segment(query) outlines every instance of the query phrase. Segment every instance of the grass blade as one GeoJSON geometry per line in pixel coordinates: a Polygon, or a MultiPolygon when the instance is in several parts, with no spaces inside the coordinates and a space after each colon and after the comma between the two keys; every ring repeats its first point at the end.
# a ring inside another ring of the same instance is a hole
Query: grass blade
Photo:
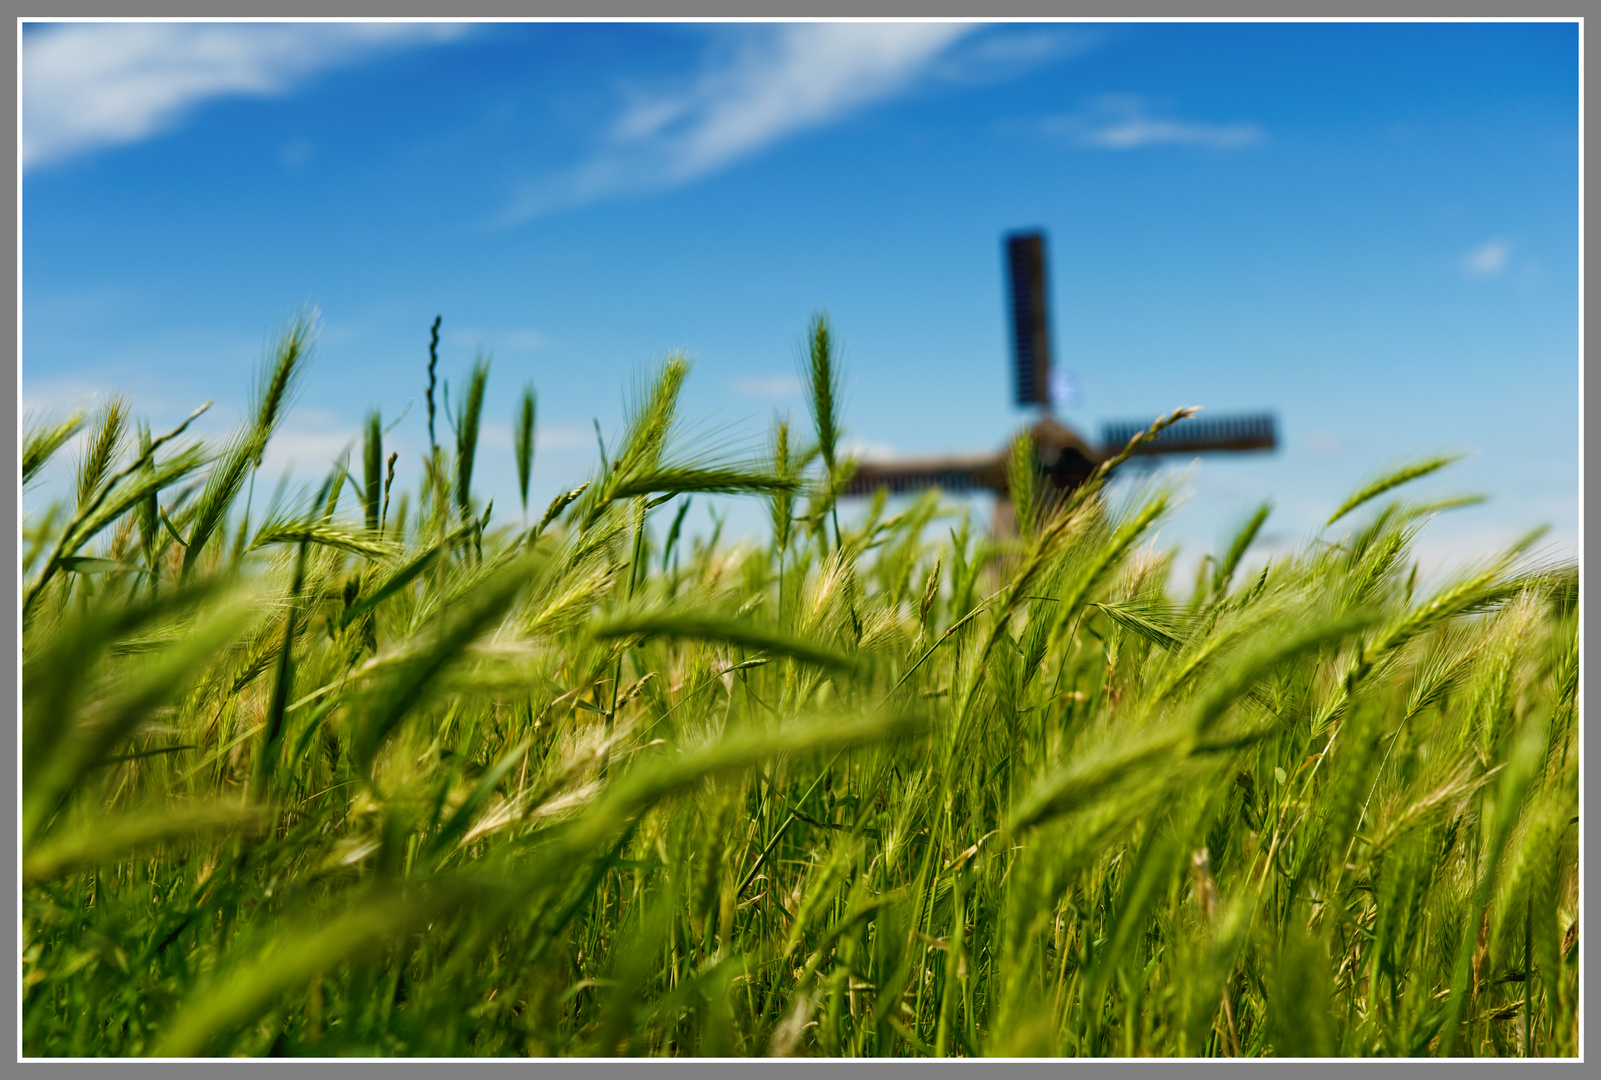
{"type": "Polygon", "coordinates": [[[1465,455],[1458,453],[1430,456],[1405,465],[1380,475],[1349,496],[1325,523],[1325,527],[1332,525],[1355,509],[1385,493],[1411,481],[1433,473],[1460,459],[1465,455]]]}

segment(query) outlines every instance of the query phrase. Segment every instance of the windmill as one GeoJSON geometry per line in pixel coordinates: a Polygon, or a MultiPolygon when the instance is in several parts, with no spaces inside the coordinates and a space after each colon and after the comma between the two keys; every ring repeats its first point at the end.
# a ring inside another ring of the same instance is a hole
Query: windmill
{"type": "MultiPolygon", "coordinates": [[[[1071,490],[1084,482],[1099,463],[1118,453],[1149,421],[1105,423],[1098,446],[1054,416],[1053,405],[1067,404],[1073,387],[1062,375],[1053,373],[1044,233],[1032,231],[1009,234],[1005,239],[1005,259],[1008,276],[1015,405],[1038,408],[1038,418],[1029,428],[1040,473],[1058,490],[1071,490]]],[[[866,495],[882,490],[897,494],[937,487],[950,492],[989,490],[1000,496],[996,523],[1008,518],[1006,449],[994,453],[862,462],[843,494],[866,495]]],[[[1136,450],[1138,456],[1225,451],[1272,450],[1276,445],[1276,423],[1271,413],[1182,419],[1136,450]]]]}

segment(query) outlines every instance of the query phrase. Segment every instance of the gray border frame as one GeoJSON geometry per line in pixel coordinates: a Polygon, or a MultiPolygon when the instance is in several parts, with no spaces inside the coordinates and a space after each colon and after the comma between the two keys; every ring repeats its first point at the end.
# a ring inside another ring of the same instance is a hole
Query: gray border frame
{"type": "MultiPolygon", "coordinates": [[[[521,5],[504,0],[481,0],[449,16],[467,21],[493,19],[739,19],[879,17],[1026,19],[1338,20],[1459,19],[1575,19],[1584,24],[1576,9],[1514,12],[1511,5],[1471,0],[1411,0],[1400,13],[1393,4],[1366,2],[1331,11],[1257,0],[1224,0],[1201,12],[1170,0],[1131,5],[1113,0],[1079,0],[1072,4],[1042,0],[1010,0],[1003,12],[981,14],[973,0],[879,0],[867,13],[857,4],[806,5],[810,10],[716,0],[682,0],[666,11],[636,0],[598,4],[590,0],[546,0],[521,5]]],[[[1162,1075],[1181,1068],[1185,1077],[1230,1077],[1238,1075],[1390,1076],[1416,1071],[1428,1075],[1499,1077],[1532,1069],[1544,1076],[1590,1076],[1583,1056],[1577,1062],[1545,1060],[1513,1066],[1503,1061],[1358,1060],[1340,1061],[1119,1061],[1115,1060],[999,1061],[990,1066],[1010,1076],[1047,1077],[1162,1075]]],[[[599,1076],[648,1070],[652,1077],[743,1077],[756,1070],[764,1075],[801,1076],[906,1075],[969,1076],[975,1063],[958,1060],[789,1061],[725,1060],[545,1060],[527,1061],[482,1060],[465,1066],[481,1076],[599,1076]]],[[[394,1061],[327,1060],[153,1062],[19,1059],[14,1077],[70,1075],[110,1067],[118,1077],[263,1076],[267,1074],[437,1077],[441,1065],[458,1059],[394,1061]]],[[[409,0],[346,0],[332,16],[325,6],[303,2],[250,11],[230,4],[162,0],[147,5],[143,17],[220,18],[441,17],[442,5],[409,0]]],[[[17,478],[20,430],[20,279],[11,281],[14,300],[4,324],[13,343],[10,384],[16,399],[3,418],[5,470],[17,478]]],[[[23,19],[131,17],[125,6],[96,0],[62,13],[37,3],[19,4],[16,43],[11,53],[7,97],[14,118],[18,113],[20,24],[23,19]]],[[[10,852],[4,866],[6,926],[20,928],[20,852],[17,847],[17,791],[3,814],[10,852]]],[[[20,708],[20,614],[4,628],[16,661],[5,666],[1,694],[20,708]]],[[[1596,471],[1582,468],[1601,459],[1601,450],[1584,446],[1581,421],[1581,567],[1587,554],[1584,508],[1596,471]]],[[[9,226],[16,258],[8,272],[21,275],[20,168],[13,168],[10,177],[13,212],[9,226]]],[[[14,978],[5,980],[0,998],[13,1022],[12,1048],[20,1049],[19,986],[14,978]]],[[[20,490],[2,543],[10,566],[20,566],[20,490]]],[[[17,777],[17,741],[8,737],[0,751],[0,776],[17,777]]],[[[1593,67],[1581,54],[1584,103],[1592,114],[1597,96],[1593,67]]],[[[1581,976],[1581,1055],[1595,1006],[1581,976]]],[[[19,577],[7,575],[5,589],[11,612],[20,612],[19,577]]],[[[1596,903],[1581,894],[1582,922],[1597,926],[1596,903]]],[[[1583,838],[1583,862],[1593,865],[1597,839],[1583,838]]],[[[1583,341],[1581,321],[1581,417],[1590,397],[1583,389],[1583,341]]],[[[1581,586],[1581,656],[1585,635],[1581,586]]],[[[1581,958],[1588,955],[1587,939],[1580,938],[1581,958]]]]}

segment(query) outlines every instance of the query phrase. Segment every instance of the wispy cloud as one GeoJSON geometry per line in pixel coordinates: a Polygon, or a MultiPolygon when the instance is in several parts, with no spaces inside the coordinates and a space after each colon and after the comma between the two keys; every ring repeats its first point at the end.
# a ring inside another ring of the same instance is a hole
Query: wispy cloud
{"type": "Polygon", "coordinates": [[[1471,275],[1485,277],[1497,275],[1505,268],[1511,247],[1505,242],[1500,240],[1492,240],[1477,247],[1468,253],[1462,261],[1462,270],[1471,275]]]}
{"type": "Polygon", "coordinates": [[[1099,30],[1074,27],[1049,26],[1021,28],[994,28],[966,39],[956,48],[950,50],[930,69],[934,77],[946,82],[970,85],[981,85],[1015,78],[1050,62],[1085,53],[1100,44],[1104,36],[1099,30]]]}
{"type": "Polygon", "coordinates": [[[1127,150],[1166,145],[1190,146],[1217,149],[1233,149],[1260,143],[1266,135],[1258,124],[1243,121],[1219,122],[1184,120],[1154,115],[1149,104],[1139,97],[1120,95],[1099,98],[1082,111],[1047,118],[1039,125],[1047,134],[1063,137],[1083,147],[1110,150],[1127,150]]]}
{"type": "Polygon", "coordinates": [[[954,43],[977,28],[971,25],[936,23],[822,23],[746,28],[732,51],[714,53],[705,67],[675,88],[637,91],[607,132],[595,154],[568,172],[525,185],[498,224],[514,225],[557,209],[615,195],[677,185],[702,177],[797,133],[821,127],[859,109],[909,90],[954,43]]]}
{"type": "Polygon", "coordinates": [[[501,335],[499,339],[504,348],[515,351],[530,351],[542,349],[547,345],[548,341],[547,335],[540,331],[532,329],[522,329],[509,331],[501,335]]]}
{"type": "Polygon", "coordinates": [[[455,327],[445,333],[446,342],[456,347],[491,353],[502,351],[523,352],[543,349],[549,342],[547,335],[537,329],[522,328],[491,332],[474,327],[455,327]]]}
{"type": "Polygon", "coordinates": [[[271,96],[285,93],[316,73],[363,59],[379,51],[456,38],[469,27],[426,23],[257,23],[85,23],[28,28],[22,48],[23,159],[26,169],[60,161],[105,147],[136,142],[173,129],[199,104],[225,95],[271,96]]]}
{"type": "Polygon", "coordinates": [[[300,476],[304,479],[325,474],[340,460],[349,455],[358,463],[362,434],[330,411],[319,409],[303,409],[291,414],[289,420],[273,435],[263,456],[262,476],[275,476],[286,472],[300,476]]]}
{"type": "Polygon", "coordinates": [[[873,460],[893,460],[900,456],[896,447],[888,443],[868,440],[847,436],[840,440],[840,452],[845,455],[873,460]]]}
{"type": "Polygon", "coordinates": [[[571,450],[581,448],[593,449],[597,446],[592,428],[577,424],[565,424],[553,426],[541,426],[536,429],[536,446],[538,450],[571,450]]]}
{"type": "Polygon", "coordinates": [[[753,376],[737,377],[733,383],[733,388],[739,395],[757,397],[785,397],[801,393],[802,387],[800,379],[792,375],[776,375],[772,376],[753,376]]]}
{"type": "Polygon", "coordinates": [[[1336,456],[1342,453],[1346,448],[1345,440],[1337,433],[1329,430],[1313,430],[1305,436],[1305,445],[1308,451],[1315,456],[1324,457],[1336,456]]]}

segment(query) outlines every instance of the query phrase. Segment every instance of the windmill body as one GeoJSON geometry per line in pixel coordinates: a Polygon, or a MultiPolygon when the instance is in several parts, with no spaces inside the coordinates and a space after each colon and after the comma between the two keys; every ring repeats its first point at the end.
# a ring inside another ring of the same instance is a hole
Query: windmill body
{"type": "MultiPolygon", "coordinates": [[[[1052,410],[1064,393],[1058,379],[1053,379],[1045,236],[1039,231],[1013,233],[1005,238],[1015,404],[1040,410],[1029,430],[1040,474],[1062,492],[1080,486],[1100,463],[1119,452],[1148,422],[1105,424],[1099,446],[1057,418],[1052,410]]],[[[953,493],[988,489],[1007,502],[1006,449],[990,453],[862,462],[843,493],[864,496],[883,490],[895,495],[937,487],[953,493]]],[[[1164,454],[1273,450],[1276,446],[1276,421],[1270,413],[1183,419],[1137,450],[1135,455],[1147,457],[1164,454]]],[[[1008,506],[997,507],[997,518],[1009,520],[1008,506]]]]}

